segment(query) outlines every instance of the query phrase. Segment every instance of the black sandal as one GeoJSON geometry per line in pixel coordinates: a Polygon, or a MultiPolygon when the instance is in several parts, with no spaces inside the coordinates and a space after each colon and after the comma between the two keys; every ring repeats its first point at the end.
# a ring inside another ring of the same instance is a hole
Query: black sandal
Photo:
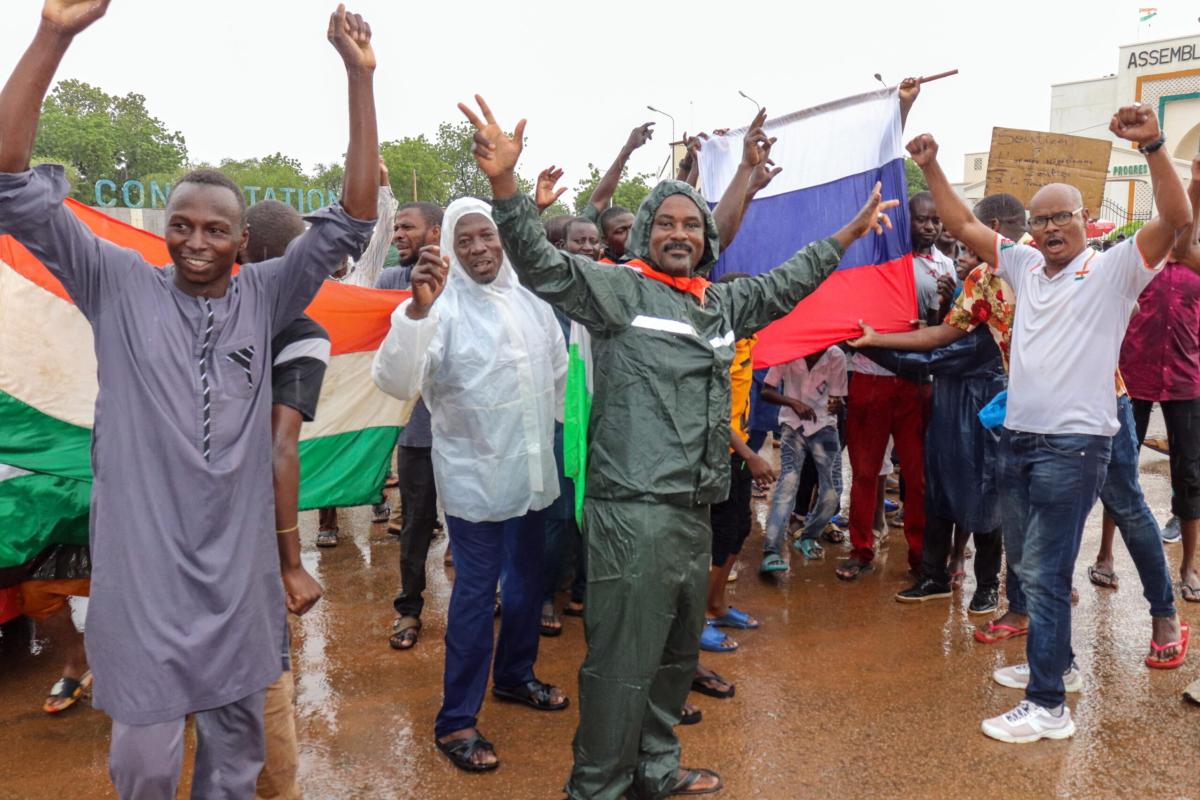
{"type": "Polygon", "coordinates": [[[477,763],[472,759],[476,753],[481,750],[489,751],[495,754],[494,746],[477,731],[472,736],[443,742],[435,738],[435,743],[438,749],[449,758],[452,763],[460,769],[469,772],[484,772],[494,770],[499,766],[499,761],[488,763],[477,763]]]}
{"type": "Polygon", "coordinates": [[[565,697],[556,705],[553,700],[551,690],[557,688],[533,678],[524,685],[509,688],[493,686],[492,693],[496,698],[507,701],[521,703],[541,711],[557,711],[565,709],[569,706],[570,702],[569,698],[565,697]]]}
{"type": "Polygon", "coordinates": [[[413,617],[399,617],[393,621],[391,634],[389,638],[389,644],[392,649],[399,650],[406,650],[411,649],[418,643],[421,626],[420,619],[413,617]]]}
{"type": "Polygon", "coordinates": [[[683,711],[680,718],[679,725],[694,725],[700,723],[703,717],[702,710],[697,707],[685,704],[683,711]]]}
{"type": "Polygon", "coordinates": [[[711,770],[699,768],[695,769],[681,768],[682,775],[675,784],[668,792],[668,796],[685,796],[714,794],[721,791],[723,787],[723,783],[717,773],[711,770]],[[697,790],[692,788],[703,777],[712,777],[717,779],[717,785],[711,788],[697,790]]]}
{"type": "Polygon", "coordinates": [[[835,572],[836,577],[840,580],[850,582],[857,580],[862,574],[873,570],[873,565],[869,562],[864,562],[854,558],[849,558],[838,567],[835,572]]]}
{"type": "Polygon", "coordinates": [[[584,616],[583,602],[571,601],[563,608],[562,615],[567,616],[581,618],[584,616]],[[574,607],[577,603],[578,608],[574,607]]]}
{"type": "Polygon", "coordinates": [[[733,683],[725,679],[717,673],[709,671],[708,675],[704,676],[698,675],[694,677],[691,686],[691,690],[704,695],[718,699],[726,699],[735,696],[736,687],[733,683]],[[729,688],[725,690],[718,690],[708,684],[712,682],[726,684],[729,688]]]}
{"type": "Polygon", "coordinates": [[[541,615],[539,625],[539,632],[541,636],[550,637],[555,637],[562,634],[563,628],[561,620],[554,611],[551,605],[549,613],[543,612],[541,615]]]}

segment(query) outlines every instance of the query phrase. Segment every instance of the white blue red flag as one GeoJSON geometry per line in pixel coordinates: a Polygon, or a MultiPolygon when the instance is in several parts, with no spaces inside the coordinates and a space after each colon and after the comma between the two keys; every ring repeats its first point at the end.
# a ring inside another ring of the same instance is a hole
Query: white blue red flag
{"type": "MultiPolygon", "coordinates": [[[[901,205],[889,214],[895,227],[880,236],[869,234],[849,248],[837,270],[790,314],[765,329],[754,352],[756,367],[771,366],[813,353],[861,334],[860,318],[881,331],[906,331],[917,316],[898,94],[895,87],[847,98],[767,121],[766,134],[777,138],[770,157],[784,170],[751,202],[735,241],[720,257],[712,272],[713,279],[728,272],[763,273],[781,264],[806,244],[832,235],[857,213],[877,180],[881,182],[884,199],[900,199],[901,205]]],[[[715,206],[740,164],[745,127],[706,141],[701,152],[701,180],[704,197],[715,206]]]]}

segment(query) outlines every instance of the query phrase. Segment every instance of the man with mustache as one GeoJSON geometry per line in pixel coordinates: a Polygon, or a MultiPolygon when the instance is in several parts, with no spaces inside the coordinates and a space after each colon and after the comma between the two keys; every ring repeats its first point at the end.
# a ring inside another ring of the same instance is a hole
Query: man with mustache
{"type": "MultiPolygon", "coordinates": [[[[889,222],[883,212],[898,202],[881,200],[879,184],[854,219],[830,238],[810,245],[770,273],[725,284],[711,284],[700,275],[717,260],[720,236],[704,199],[684,181],[661,182],[642,204],[626,245],[630,269],[617,269],[557,250],[544,237],[533,201],[519,193],[514,170],[523,146],[524,121],[517,123],[513,136],[505,134],[482,99],[477,96],[483,119],[464,105],[458,106],[477,129],[474,156],[493,187],[497,226],[522,283],[592,332],[595,387],[591,419],[587,495],[582,514],[588,561],[588,600],[584,615],[589,652],[580,673],[580,722],[574,743],[575,765],[566,789],[570,799],[615,800],[628,792],[647,798],[715,793],[723,786],[712,770],[679,768],[680,745],[674,730],[696,671],[712,542],[708,507],[729,495],[730,373],[735,343],[785,315],[835,268],[848,244],[889,222]]],[[[754,169],[766,161],[771,141],[757,125],[746,132],[742,163],[725,196],[744,198],[754,169]]]]}
{"type": "MultiPolygon", "coordinates": [[[[1005,549],[1019,579],[1029,617],[1027,663],[996,671],[994,678],[1006,686],[1025,686],[1025,697],[1012,711],[982,722],[983,733],[1004,742],[1017,743],[1072,737],[1075,727],[1065,703],[1066,678],[1078,680],[1070,637],[1072,575],[1085,521],[1105,482],[1114,436],[1121,429],[1113,384],[1121,343],[1137,297],[1162,268],[1176,238],[1192,221],[1186,195],[1163,144],[1165,140],[1152,109],[1139,103],[1119,109],[1110,122],[1111,133],[1136,144],[1146,157],[1159,214],[1127,241],[1101,254],[1086,247],[1087,212],[1077,188],[1052,183],[1039,190],[1029,202],[1029,227],[1038,249],[1015,244],[976,218],[952,190],[937,161],[937,143],[926,133],[913,140],[907,148],[925,175],[945,226],[966,246],[987,257],[991,269],[1006,280],[1016,294],[1006,415],[1000,447],[999,482],[1005,549]]],[[[1186,647],[1188,629],[1184,624],[1181,640],[1163,647],[1186,647]]]]}
{"type": "Polygon", "coordinates": [[[172,264],[158,270],[135,253],[99,239],[62,203],[70,188],[57,164],[28,168],[42,103],[56,70],[74,37],[105,14],[108,0],[46,0],[37,34],[0,94],[0,230],[21,242],[59,279],[81,313],[92,323],[99,384],[92,447],[91,549],[94,573],[86,629],[87,658],[95,675],[94,704],[113,718],[108,768],[119,797],[174,797],[181,776],[186,716],[194,714],[197,737],[192,797],[251,797],[264,755],[264,690],[281,675],[286,603],[291,604],[299,571],[280,569],[281,551],[298,549],[297,530],[278,530],[272,513],[270,339],[299,315],[345,256],[361,254],[374,227],[378,148],[372,82],[375,62],[369,25],[340,6],[329,20],[327,36],[342,57],[349,85],[350,135],[341,203],[310,215],[311,226],[282,256],[231,276],[235,260],[248,235],[243,193],[228,177],[212,171],[192,172],[176,183],[167,207],[166,244],[172,264]]]}

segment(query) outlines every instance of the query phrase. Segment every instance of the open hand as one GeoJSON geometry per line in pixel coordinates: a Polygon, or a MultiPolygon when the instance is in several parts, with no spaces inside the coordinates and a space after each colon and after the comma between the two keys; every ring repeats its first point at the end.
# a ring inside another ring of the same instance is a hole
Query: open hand
{"type": "Polygon", "coordinates": [[[875,347],[880,345],[877,332],[873,327],[859,319],[859,325],[863,331],[863,335],[846,343],[851,347],[858,348],[875,347]]]}
{"type": "Polygon", "coordinates": [[[916,137],[907,144],[906,148],[914,162],[923,170],[937,159],[938,145],[931,134],[926,133],[916,137]]]}
{"type": "Polygon", "coordinates": [[[899,205],[899,200],[895,199],[884,201],[881,195],[881,183],[877,181],[867,201],[855,217],[839,234],[845,234],[850,237],[849,241],[853,242],[872,230],[877,234],[882,234],[885,227],[889,229],[893,228],[892,222],[885,212],[899,205]]]}
{"type": "Polygon", "coordinates": [[[298,616],[303,615],[313,607],[323,596],[323,590],[320,584],[301,565],[293,568],[283,570],[281,574],[285,591],[285,600],[288,611],[298,616]]]}
{"type": "Polygon", "coordinates": [[[483,121],[465,104],[459,102],[458,107],[475,128],[473,153],[480,168],[493,182],[493,187],[495,191],[495,180],[499,178],[511,179],[523,147],[524,131],[527,121],[523,119],[517,123],[512,136],[507,135],[500,127],[485,100],[479,95],[475,95],[475,99],[484,117],[483,121]]]}
{"type": "Polygon", "coordinates": [[[563,177],[563,170],[552,165],[540,172],[537,178],[535,200],[539,213],[543,212],[556,201],[566,191],[566,187],[555,189],[556,184],[563,177]]]}
{"type": "Polygon", "coordinates": [[[1158,140],[1162,136],[1157,118],[1151,106],[1136,103],[1129,106],[1122,107],[1114,114],[1110,123],[1110,131],[1117,136],[1141,146],[1150,144],[1158,140]]]}
{"type": "Polygon", "coordinates": [[[448,257],[441,255],[439,246],[428,245],[421,248],[419,259],[410,276],[412,296],[412,300],[405,313],[412,319],[422,319],[426,317],[431,307],[444,289],[450,266],[448,257]]]}
{"type": "Polygon", "coordinates": [[[331,16],[326,36],[341,56],[347,69],[374,70],[376,66],[376,58],[371,45],[371,27],[360,15],[347,12],[344,4],[339,4],[336,11],[331,16]]]}
{"type": "Polygon", "coordinates": [[[68,35],[74,35],[82,31],[104,15],[111,0],[46,0],[42,13],[43,22],[68,35]]]}
{"type": "Polygon", "coordinates": [[[749,183],[747,193],[751,198],[764,188],[782,171],[782,167],[775,166],[775,162],[769,158],[755,167],[754,167],[749,183]]]}

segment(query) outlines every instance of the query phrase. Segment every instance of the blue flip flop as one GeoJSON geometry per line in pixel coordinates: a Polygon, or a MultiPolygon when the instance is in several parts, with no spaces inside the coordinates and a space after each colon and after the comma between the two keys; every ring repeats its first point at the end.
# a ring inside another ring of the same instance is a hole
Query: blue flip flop
{"type": "Polygon", "coordinates": [[[767,574],[781,572],[786,572],[788,568],[787,564],[779,554],[773,553],[767,553],[764,557],[759,569],[760,574],[767,574]]]}
{"type": "Polygon", "coordinates": [[[734,628],[746,630],[757,629],[761,625],[756,621],[752,621],[748,614],[734,607],[730,606],[727,615],[709,620],[708,624],[714,627],[718,627],[734,628]]]}
{"type": "Polygon", "coordinates": [[[700,649],[704,651],[711,652],[725,653],[734,651],[738,648],[738,644],[716,628],[709,624],[705,624],[700,640],[700,649]]]}

